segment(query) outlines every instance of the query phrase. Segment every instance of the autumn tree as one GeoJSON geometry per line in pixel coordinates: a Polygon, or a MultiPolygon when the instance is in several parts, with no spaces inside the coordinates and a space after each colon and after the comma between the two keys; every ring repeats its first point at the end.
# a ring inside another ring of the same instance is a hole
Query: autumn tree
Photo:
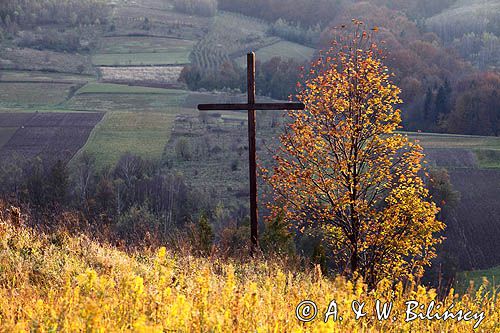
{"type": "Polygon", "coordinates": [[[329,242],[338,269],[350,277],[362,276],[371,287],[383,278],[394,280],[422,274],[424,268],[435,255],[435,245],[441,241],[434,235],[444,229],[444,224],[435,219],[438,209],[430,199],[421,176],[423,152],[418,144],[410,142],[406,136],[395,132],[401,121],[401,111],[395,107],[402,102],[399,97],[400,89],[391,82],[387,67],[382,64],[380,53],[367,32],[363,31],[361,22],[355,21],[355,31],[347,37],[341,38],[313,64],[309,74],[297,97],[307,106],[305,112],[289,111],[290,121],[280,139],[281,145],[275,157],[275,165],[271,171],[263,170],[274,193],[274,200],[270,205],[270,221],[283,214],[285,222],[302,230],[311,225],[322,229],[325,241],[329,242]]]}

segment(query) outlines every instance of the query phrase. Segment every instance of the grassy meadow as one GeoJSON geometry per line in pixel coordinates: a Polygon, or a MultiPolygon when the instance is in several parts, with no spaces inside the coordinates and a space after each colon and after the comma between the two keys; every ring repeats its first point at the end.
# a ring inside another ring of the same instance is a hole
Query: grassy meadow
{"type": "Polygon", "coordinates": [[[60,108],[60,104],[65,102],[78,88],[87,83],[96,80],[92,76],[67,73],[62,73],[38,71],[20,71],[2,70],[0,73],[0,106],[11,108],[19,108],[28,110],[60,108]]]}
{"type": "Polygon", "coordinates": [[[74,97],[66,102],[64,106],[70,109],[110,111],[118,110],[145,111],[172,112],[172,108],[180,107],[189,93],[183,90],[155,88],[136,86],[131,86],[122,84],[102,83],[92,83],[83,87],[76,93],[74,97]]]}
{"type": "Polygon", "coordinates": [[[145,95],[154,94],[168,95],[174,102],[178,102],[177,98],[181,98],[185,97],[185,92],[180,90],[168,89],[146,87],[136,86],[132,86],[120,84],[104,83],[90,83],[79,89],[76,95],[85,94],[147,94],[145,95]]]}
{"type": "Polygon", "coordinates": [[[27,107],[31,108],[40,107],[51,107],[56,105],[65,101],[71,90],[72,84],[46,83],[45,82],[33,83],[18,82],[14,83],[0,82],[0,105],[12,107],[27,107]]]}
{"type": "Polygon", "coordinates": [[[201,258],[180,252],[175,253],[165,248],[154,248],[127,253],[112,246],[95,241],[84,235],[74,236],[63,230],[49,234],[26,227],[16,214],[10,214],[3,206],[0,215],[0,264],[2,271],[0,278],[0,325],[4,331],[21,332],[26,331],[49,332],[55,331],[126,332],[405,332],[470,332],[478,320],[467,321],[417,320],[405,322],[405,300],[414,300],[427,305],[433,300],[446,307],[453,303],[455,310],[484,311],[485,318],[475,332],[497,332],[500,328],[500,299],[483,290],[462,296],[452,291],[443,299],[438,298],[435,291],[420,286],[404,287],[400,284],[393,289],[387,282],[381,282],[375,291],[367,292],[364,282],[350,283],[339,277],[334,279],[322,276],[319,269],[301,269],[285,260],[258,258],[251,261],[237,259],[201,258]],[[305,299],[314,301],[318,307],[318,318],[308,323],[299,322],[296,317],[296,306],[305,299]],[[376,299],[393,302],[395,318],[379,321],[374,318],[376,299]],[[368,316],[356,321],[350,305],[355,301],[364,302],[368,316]],[[326,324],[323,319],[331,300],[336,301],[341,320],[334,321],[331,316],[326,324]]]}
{"type": "Polygon", "coordinates": [[[458,149],[472,151],[478,161],[478,167],[491,169],[492,168],[500,168],[500,138],[496,137],[475,136],[465,135],[442,134],[426,133],[412,133],[407,133],[409,138],[414,141],[418,141],[425,149],[445,149],[449,150],[458,149]]]}
{"type": "Polygon", "coordinates": [[[85,83],[91,81],[95,81],[95,77],[88,75],[82,75],[67,73],[63,73],[40,71],[23,71],[1,70],[0,82],[5,81],[23,82],[27,81],[52,82],[79,83],[85,83]]]}
{"type": "Polygon", "coordinates": [[[195,42],[190,40],[175,38],[143,37],[138,37],[121,36],[117,37],[105,37],[101,39],[98,54],[119,54],[142,53],[151,53],[184,52],[185,54],[189,54],[195,42]]]}
{"type": "Polygon", "coordinates": [[[174,115],[165,113],[112,111],[107,113],[102,121],[95,128],[83,150],[95,156],[99,167],[108,166],[113,166],[124,153],[133,153],[147,159],[159,159],[169,138],[174,115]]]}

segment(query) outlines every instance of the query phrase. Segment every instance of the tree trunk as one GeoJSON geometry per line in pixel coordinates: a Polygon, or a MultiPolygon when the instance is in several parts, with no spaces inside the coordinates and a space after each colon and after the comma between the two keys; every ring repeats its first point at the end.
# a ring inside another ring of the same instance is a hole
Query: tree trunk
{"type": "Polygon", "coordinates": [[[350,263],[351,269],[351,275],[355,275],[354,274],[358,269],[359,264],[357,247],[355,244],[353,251],[351,255],[350,263]]]}

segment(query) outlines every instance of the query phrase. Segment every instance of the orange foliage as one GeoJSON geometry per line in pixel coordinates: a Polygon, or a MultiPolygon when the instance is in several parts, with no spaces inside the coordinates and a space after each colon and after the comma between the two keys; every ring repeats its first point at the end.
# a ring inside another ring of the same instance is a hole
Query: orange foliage
{"type": "Polygon", "coordinates": [[[335,43],[312,67],[310,74],[297,98],[307,106],[305,112],[289,111],[291,120],[280,140],[282,145],[275,157],[276,166],[265,177],[275,192],[274,202],[269,204],[272,213],[270,219],[283,213],[287,222],[300,228],[310,225],[319,226],[334,249],[334,256],[339,268],[350,275],[362,275],[370,287],[384,278],[396,280],[420,274],[435,254],[434,247],[442,240],[434,235],[444,229],[444,224],[436,220],[437,208],[428,198],[428,191],[419,175],[423,154],[421,146],[409,142],[406,136],[394,133],[401,121],[401,111],[393,106],[400,103],[400,89],[391,82],[387,68],[380,62],[378,49],[361,27],[361,22],[354,21],[356,29],[352,38],[335,43]]]}

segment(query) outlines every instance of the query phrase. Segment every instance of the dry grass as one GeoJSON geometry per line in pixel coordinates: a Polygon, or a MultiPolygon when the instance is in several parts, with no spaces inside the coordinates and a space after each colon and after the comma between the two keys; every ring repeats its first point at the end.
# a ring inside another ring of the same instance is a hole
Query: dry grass
{"type": "MultiPolygon", "coordinates": [[[[0,326],[2,331],[15,332],[75,332],[79,331],[100,332],[378,332],[460,332],[471,331],[475,321],[404,321],[404,301],[415,300],[425,304],[437,299],[436,293],[419,286],[405,291],[400,284],[393,289],[388,282],[381,283],[376,291],[368,293],[363,282],[351,283],[340,278],[330,279],[322,276],[319,270],[305,271],[291,269],[277,260],[268,261],[261,259],[249,262],[202,258],[172,253],[163,248],[153,251],[144,251],[130,255],[107,245],[101,245],[84,236],[74,237],[63,231],[46,235],[23,226],[16,209],[11,214],[5,208],[0,210],[0,266],[2,270],[0,277],[0,326]],[[309,324],[300,323],[295,317],[295,307],[304,299],[314,300],[320,310],[320,316],[309,324]],[[396,321],[377,321],[372,316],[375,299],[392,300],[398,313],[396,321]],[[336,300],[342,321],[324,323],[321,317],[332,300],[336,300]],[[356,321],[351,310],[351,303],[356,300],[364,303],[368,316],[356,321]]],[[[441,302],[445,307],[454,302],[456,310],[484,311],[486,317],[476,332],[496,332],[500,327],[500,300],[481,292],[460,297],[452,292],[441,302]]]]}

